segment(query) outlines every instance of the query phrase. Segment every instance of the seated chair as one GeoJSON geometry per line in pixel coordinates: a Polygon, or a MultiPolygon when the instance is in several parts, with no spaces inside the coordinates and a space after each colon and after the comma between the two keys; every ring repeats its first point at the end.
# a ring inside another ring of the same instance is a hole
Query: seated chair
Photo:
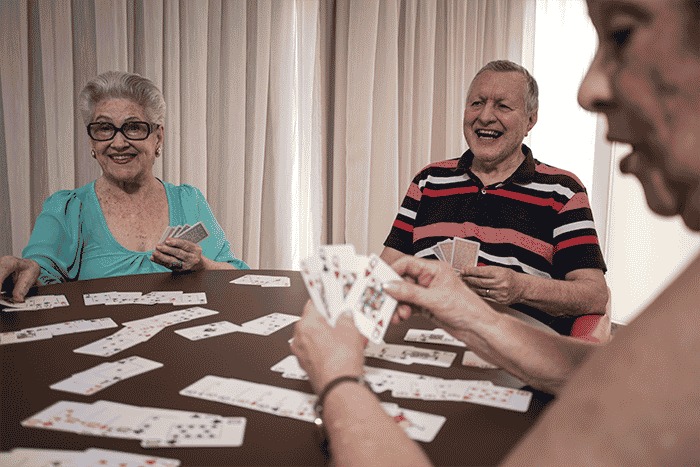
{"type": "Polygon", "coordinates": [[[605,343],[609,341],[611,337],[611,292],[608,287],[609,296],[604,315],[582,315],[575,320],[570,333],[571,336],[597,343],[605,343]]]}

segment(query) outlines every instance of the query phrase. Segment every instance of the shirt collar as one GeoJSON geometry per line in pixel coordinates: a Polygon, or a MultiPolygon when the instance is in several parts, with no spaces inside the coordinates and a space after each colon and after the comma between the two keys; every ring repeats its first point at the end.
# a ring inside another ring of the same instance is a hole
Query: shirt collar
{"type": "MultiPolygon", "coordinates": [[[[523,183],[528,183],[533,180],[535,173],[535,167],[536,163],[531,150],[525,144],[521,144],[521,149],[525,157],[525,159],[512,175],[506,180],[499,184],[505,184],[510,182],[523,183]]],[[[467,171],[471,177],[478,180],[478,178],[472,173],[470,169],[473,161],[474,155],[469,148],[460,158],[458,163],[458,167],[467,171]]]]}

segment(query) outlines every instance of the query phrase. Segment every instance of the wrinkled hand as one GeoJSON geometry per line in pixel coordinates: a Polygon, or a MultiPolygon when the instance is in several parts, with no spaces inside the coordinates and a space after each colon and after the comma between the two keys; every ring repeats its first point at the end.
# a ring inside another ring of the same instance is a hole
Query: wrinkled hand
{"type": "Polygon", "coordinates": [[[364,351],[367,341],[356,328],[351,316],[344,314],[338,318],[335,327],[331,327],[323,316],[316,310],[311,301],[307,301],[301,319],[295,325],[294,337],[291,346],[291,351],[297,356],[300,365],[308,374],[310,383],[316,393],[322,390],[330,381],[339,376],[349,375],[354,376],[363,374],[364,356],[364,351]]]}
{"type": "Polygon", "coordinates": [[[473,290],[478,294],[486,299],[491,300],[504,305],[509,305],[522,301],[522,291],[518,281],[518,273],[508,268],[496,266],[483,266],[479,267],[466,267],[461,272],[462,280],[473,290]]]}
{"type": "Polygon", "coordinates": [[[473,291],[464,285],[460,277],[449,265],[443,262],[427,260],[408,256],[397,260],[392,266],[399,275],[406,277],[406,281],[396,281],[384,285],[386,291],[400,302],[413,306],[419,311],[427,312],[430,318],[448,332],[452,330],[469,330],[471,325],[476,321],[486,318],[489,314],[496,313],[473,291]]]}
{"type": "Polygon", "coordinates": [[[23,302],[27,293],[32,286],[36,285],[40,272],[40,266],[33,260],[19,258],[11,256],[4,256],[0,258],[0,285],[4,282],[6,278],[12,275],[14,283],[14,287],[12,291],[12,297],[15,302],[23,302]]]}
{"type": "Polygon", "coordinates": [[[195,271],[205,269],[206,265],[206,259],[202,255],[202,249],[199,245],[184,239],[168,238],[164,242],[157,245],[152,255],[151,260],[164,266],[176,272],[195,271]]]}

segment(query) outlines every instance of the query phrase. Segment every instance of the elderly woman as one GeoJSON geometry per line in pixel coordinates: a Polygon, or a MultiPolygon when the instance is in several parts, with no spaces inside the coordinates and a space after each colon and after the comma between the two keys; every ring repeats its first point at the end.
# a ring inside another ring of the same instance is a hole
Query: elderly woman
{"type": "Polygon", "coordinates": [[[79,95],[79,107],[91,141],[91,154],[101,166],[102,175],[96,180],[76,189],[56,192],[46,200],[21,259],[9,256],[0,258],[0,281],[4,281],[12,273],[14,277],[13,299],[22,301],[28,289],[37,282],[41,284],[123,275],[162,272],[170,270],[181,272],[208,269],[248,269],[247,265],[232,255],[230,245],[202,193],[195,187],[188,185],[177,186],[160,180],[154,176],[152,168],[156,159],[161,156],[164,138],[165,101],[159,89],[149,80],[136,74],[111,71],[102,74],[91,80],[79,95]],[[168,226],[192,224],[202,221],[210,235],[199,244],[182,239],[170,238],[159,244],[159,239],[168,226]]]}

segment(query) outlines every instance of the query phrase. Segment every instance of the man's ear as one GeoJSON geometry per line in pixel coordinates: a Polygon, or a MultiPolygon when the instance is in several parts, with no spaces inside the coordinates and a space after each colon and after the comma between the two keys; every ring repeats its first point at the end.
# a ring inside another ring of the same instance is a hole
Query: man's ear
{"type": "Polygon", "coordinates": [[[530,114],[528,122],[528,129],[526,135],[530,132],[535,125],[537,121],[538,117],[538,111],[536,110],[530,114]]]}

